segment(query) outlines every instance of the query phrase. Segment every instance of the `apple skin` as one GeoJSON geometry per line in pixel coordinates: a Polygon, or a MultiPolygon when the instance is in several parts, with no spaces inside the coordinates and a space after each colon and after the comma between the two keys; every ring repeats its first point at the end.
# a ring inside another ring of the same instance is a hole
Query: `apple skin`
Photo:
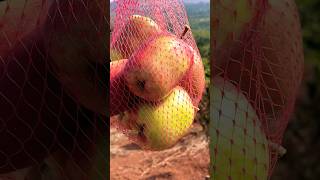
{"type": "Polygon", "coordinates": [[[106,76],[107,70],[107,38],[108,34],[106,18],[106,0],[98,1],[83,0],[81,1],[56,1],[50,10],[50,17],[45,25],[46,43],[46,47],[52,59],[51,64],[59,80],[76,101],[80,103],[87,108],[95,112],[98,112],[103,115],[107,114],[108,97],[107,94],[107,80],[106,76]]]}
{"type": "Polygon", "coordinates": [[[255,8],[257,3],[256,0],[213,0],[212,5],[213,9],[212,22],[213,38],[215,41],[215,45],[217,49],[219,49],[227,44],[229,44],[234,40],[238,40],[243,32],[249,27],[249,24],[254,17],[255,13],[255,8]]]}
{"type": "Polygon", "coordinates": [[[135,94],[131,93],[125,83],[124,74],[124,69],[127,63],[128,63],[128,59],[120,59],[122,60],[114,61],[110,62],[110,99],[109,110],[110,116],[113,116],[128,110],[139,104],[142,100],[134,95],[135,94]]]}
{"type": "Polygon", "coordinates": [[[257,34],[254,34],[256,41],[252,39],[248,41],[243,40],[233,44],[229,52],[224,54],[218,52],[212,69],[213,77],[218,76],[226,77],[231,81],[236,83],[247,97],[251,100],[257,102],[261,102],[257,112],[260,119],[265,119],[270,122],[270,130],[273,129],[279,132],[279,127],[285,128],[284,124],[288,121],[287,115],[292,111],[297,90],[302,78],[303,66],[303,52],[300,23],[298,13],[296,7],[295,2],[291,0],[285,1],[268,0],[268,7],[256,28],[257,34]],[[276,122],[281,122],[281,126],[276,122]]]}
{"type": "Polygon", "coordinates": [[[35,164],[39,162],[59,145],[68,144],[73,142],[73,138],[80,128],[84,130],[92,120],[98,115],[76,104],[53,74],[51,67],[49,65],[50,57],[46,56],[44,45],[37,33],[24,39],[14,47],[0,63],[0,147],[0,174],[19,169],[35,164]]]}
{"type": "Polygon", "coordinates": [[[193,64],[189,72],[181,81],[181,86],[187,91],[191,98],[195,107],[197,107],[202,98],[204,92],[205,86],[205,75],[204,68],[201,57],[200,56],[195,50],[194,53],[193,64]]]}
{"type": "Polygon", "coordinates": [[[119,60],[124,59],[120,52],[118,50],[111,48],[110,49],[110,61],[115,61],[119,60]]]}
{"type": "Polygon", "coordinates": [[[130,91],[136,95],[148,101],[159,101],[169,94],[175,86],[177,86],[182,79],[190,69],[193,63],[193,52],[189,45],[188,45],[183,41],[172,35],[168,34],[161,34],[156,36],[148,41],[137,50],[130,58],[125,68],[125,77],[126,83],[130,91]]]}
{"type": "Polygon", "coordinates": [[[178,86],[173,89],[173,90],[162,102],[154,103],[149,103],[141,104],[135,111],[125,112],[123,116],[119,118],[120,128],[121,126],[123,131],[135,142],[144,149],[156,151],[167,149],[175,145],[178,140],[184,135],[185,135],[192,124],[194,119],[195,111],[190,97],[186,91],[182,87],[178,86]]]}
{"type": "Polygon", "coordinates": [[[125,59],[129,59],[130,57],[140,46],[142,44],[148,39],[160,33],[161,33],[161,29],[157,24],[156,22],[149,18],[144,16],[138,15],[133,15],[129,17],[125,23],[124,27],[121,28],[115,35],[114,42],[112,42],[110,51],[112,56],[111,55],[111,60],[125,59]]]}
{"type": "Polygon", "coordinates": [[[269,148],[268,141],[264,133],[257,115],[255,111],[244,95],[240,92],[237,89],[234,85],[229,82],[224,80],[217,76],[210,85],[210,122],[209,126],[210,142],[211,165],[210,170],[212,179],[219,180],[226,179],[228,176],[230,179],[245,180],[252,180],[256,179],[263,180],[267,180],[269,168],[269,148]]]}
{"type": "Polygon", "coordinates": [[[45,0],[47,1],[39,0],[10,0],[8,1],[0,1],[0,43],[0,57],[5,56],[8,52],[12,48],[22,39],[27,36],[31,33],[35,31],[39,31],[39,29],[44,23],[47,18],[48,10],[52,4],[53,0],[45,0]]]}
{"type": "Polygon", "coordinates": [[[268,2],[269,8],[264,16],[263,21],[258,28],[259,32],[263,32],[259,36],[261,43],[262,54],[264,58],[261,62],[262,88],[261,94],[263,101],[264,109],[263,113],[265,113],[267,118],[276,120],[277,122],[270,123],[270,130],[273,129],[275,134],[279,132],[279,127],[285,128],[285,122],[288,122],[289,118],[287,116],[293,111],[295,99],[302,79],[304,68],[304,55],[302,37],[299,14],[294,0],[287,0],[283,1],[269,0],[268,2]],[[277,124],[279,123],[276,123],[281,121],[281,125],[277,124]]]}

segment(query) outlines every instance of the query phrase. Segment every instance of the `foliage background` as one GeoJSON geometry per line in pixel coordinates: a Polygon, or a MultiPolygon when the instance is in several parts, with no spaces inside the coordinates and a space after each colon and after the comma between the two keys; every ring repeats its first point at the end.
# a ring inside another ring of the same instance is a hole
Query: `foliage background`
{"type": "Polygon", "coordinates": [[[202,59],[205,68],[206,82],[206,89],[202,100],[199,106],[199,111],[196,118],[196,122],[201,123],[206,130],[207,125],[209,121],[209,93],[208,89],[210,81],[210,6],[209,1],[193,2],[185,1],[185,5],[187,12],[191,29],[194,37],[197,43],[202,59]]]}

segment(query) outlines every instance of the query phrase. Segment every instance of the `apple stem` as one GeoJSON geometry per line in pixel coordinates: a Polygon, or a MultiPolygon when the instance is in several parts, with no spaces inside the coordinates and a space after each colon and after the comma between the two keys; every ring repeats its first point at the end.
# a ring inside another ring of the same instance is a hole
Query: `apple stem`
{"type": "Polygon", "coordinates": [[[185,27],[183,32],[180,37],[181,40],[190,29],[190,26],[186,25],[183,27],[185,27]]]}
{"type": "Polygon", "coordinates": [[[284,156],[286,154],[287,150],[282,146],[273,142],[269,142],[271,149],[277,152],[280,157],[284,156]]]}

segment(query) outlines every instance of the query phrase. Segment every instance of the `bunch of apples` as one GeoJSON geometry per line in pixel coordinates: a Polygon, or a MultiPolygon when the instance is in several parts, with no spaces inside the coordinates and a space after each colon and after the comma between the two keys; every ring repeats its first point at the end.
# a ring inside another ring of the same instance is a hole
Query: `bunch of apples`
{"type": "Polygon", "coordinates": [[[294,103],[297,88],[301,80],[302,71],[303,55],[299,17],[294,0],[214,0],[212,4],[213,8],[212,18],[214,23],[212,27],[214,43],[211,75],[210,100],[210,131],[211,179],[267,179],[274,162],[274,154],[280,155],[285,153],[280,145],[274,143],[279,141],[279,132],[283,132],[294,103]]]}
{"type": "Polygon", "coordinates": [[[172,147],[187,131],[192,124],[196,112],[198,104],[201,99],[205,85],[204,81],[204,70],[202,62],[198,52],[182,40],[183,35],[180,37],[167,32],[154,21],[150,18],[138,15],[132,15],[128,19],[118,33],[116,41],[111,43],[110,82],[110,116],[119,115],[117,126],[121,129],[140,146],[146,149],[153,150],[162,150],[172,147]]]}

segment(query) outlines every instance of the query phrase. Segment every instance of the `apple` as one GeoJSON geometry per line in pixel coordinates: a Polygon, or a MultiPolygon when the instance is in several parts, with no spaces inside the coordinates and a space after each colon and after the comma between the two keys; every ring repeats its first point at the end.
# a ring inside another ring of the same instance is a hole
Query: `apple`
{"type": "Polygon", "coordinates": [[[138,105],[138,104],[141,100],[129,91],[129,90],[125,83],[124,76],[124,69],[129,60],[125,59],[120,59],[122,60],[114,61],[110,62],[110,95],[109,110],[110,116],[113,116],[128,110],[133,107],[138,105]]]}
{"type": "MultiPolygon", "coordinates": [[[[261,87],[261,93],[263,105],[262,112],[265,113],[267,118],[276,120],[280,120],[284,123],[289,120],[287,117],[293,110],[295,98],[299,88],[302,79],[304,68],[304,55],[301,29],[298,11],[294,0],[279,1],[275,0],[269,0],[268,5],[269,7],[265,13],[262,23],[258,26],[260,40],[263,59],[261,59],[261,77],[260,82],[262,82],[261,87]]],[[[279,131],[279,127],[278,123],[272,123],[270,129],[273,129],[277,134],[279,131]]],[[[284,124],[280,125],[285,128],[284,124]]]]}
{"type": "Polygon", "coordinates": [[[256,0],[214,0],[212,3],[212,10],[213,14],[212,16],[212,20],[213,40],[214,38],[216,48],[218,49],[229,43],[234,40],[239,40],[241,34],[245,32],[246,28],[249,28],[249,24],[253,19],[256,14],[257,3],[256,0]]]}
{"type": "Polygon", "coordinates": [[[184,135],[185,135],[192,124],[195,113],[195,110],[190,97],[186,91],[182,87],[178,86],[173,89],[173,90],[162,102],[154,103],[148,103],[142,104],[134,111],[129,111],[125,112],[123,116],[119,118],[119,122],[122,127],[125,126],[125,133],[139,145],[143,148],[151,150],[162,150],[167,149],[171,147],[184,135]]]}
{"type": "Polygon", "coordinates": [[[216,180],[224,179],[251,180],[257,179],[262,180],[268,180],[269,162],[269,144],[263,129],[254,109],[244,95],[232,84],[217,76],[210,85],[210,122],[209,126],[211,163],[211,177],[216,180]]]}
{"type": "Polygon", "coordinates": [[[150,101],[159,101],[168,95],[172,90],[182,79],[189,70],[193,62],[193,51],[185,42],[173,35],[167,34],[161,34],[156,36],[148,41],[131,56],[125,68],[125,77],[126,83],[131,92],[144,99],[150,101]]]}
{"type": "Polygon", "coordinates": [[[38,163],[59,145],[68,144],[72,142],[75,135],[80,129],[85,129],[91,121],[96,120],[98,115],[74,102],[70,96],[61,85],[57,78],[53,74],[52,70],[48,63],[52,60],[46,56],[44,44],[39,36],[35,34],[33,37],[29,36],[23,39],[20,43],[16,43],[14,48],[9,52],[6,58],[0,61],[0,145],[0,174],[19,169],[38,163]]]}
{"type": "Polygon", "coordinates": [[[205,75],[204,68],[201,57],[200,56],[195,50],[194,53],[193,64],[188,74],[183,78],[181,82],[181,86],[187,91],[191,98],[195,107],[197,107],[199,103],[201,100],[205,87],[205,75]]]}
{"type": "Polygon", "coordinates": [[[45,25],[46,43],[46,47],[49,55],[53,59],[50,63],[54,70],[57,77],[62,84],[77,102],[89,109],[95,112],[105,115],[107,114],[108,97],[107,94],[107,81],[106,77],[107,69],[107,38],[108,34],[106,16],[106,0],[100,1],[83,0],[79,1],[56,1],[50,11],[50,17],[45,25]]]}
{"type": "Polygon", "coordinates": [[[111,48],[110,49],[110,61],[115,61],[119,60],[124,59],[120,52],[118,50],[111,48]]]}
{"type": "Polygon", "coordinates": [[[39,31],[47,18],[48,11],[53,1],[54,0],[8,0],[6,1],[0,1],[0,58],[6,55],[10,49],[12,49],[16,43],[18,43],[22,39],[35,31],[39,31]]]}
{"type": "Polygon", "coordinates": [[[255,39],[248,40],[247,43],[240,41],[234,44],[226,54],[218,53],[214,60],[212,72],[213,76],[222,76],[238,84],[243,93],[252,101],[259,102],[258,115],[260,119],[267,119],[274,122],[270,124],[270,129],[279,130],[278,122],[281,118],[282,126],[288,120],[287,116],[293,108],[296,93],[302,77],[303,67],[303,52],[300,23],[297,9],[294,0],[284,1],[268,0],[268,7],[264,12],[259,24],[257,24],[256,29],[255,39]]]}
{"type": "Polygon", "coordinates": [[[115,36],[114,41],[113,43],[112,41],[110,53],[111,55],[111,60],[126,59],[128,59],[140,46],[140,45],[148,39],[153,37],[161,32],[161,28],[157,25],[157,23],[150,18],[144,16],[138,15],[131,15],[127,20],[122,28],[118,31],[114,32],[115,36]]]}

